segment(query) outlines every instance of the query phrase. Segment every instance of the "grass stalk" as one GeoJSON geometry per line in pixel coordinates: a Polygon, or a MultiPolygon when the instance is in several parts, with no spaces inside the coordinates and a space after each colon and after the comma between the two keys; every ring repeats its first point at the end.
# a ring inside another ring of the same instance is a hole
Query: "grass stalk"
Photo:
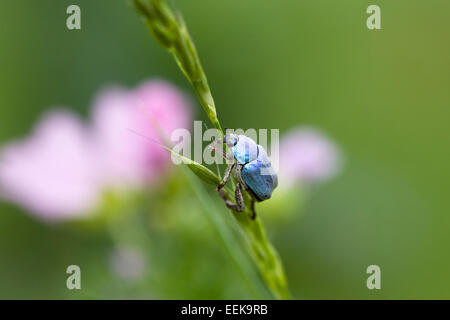
{"type": "MultiPolygon", "coordinates": [[[[217,114],[214,100],[196,50],[185,23],[181,15],[172,10],[165,0],[132,0],[137,11],[143,16],[148,28],[158,42],[172,54],[177,64],[192,85],[205,112],[213,125],[224,136],[217,114]]],[[[289,299],[290,295],[288,290],[287,281],[280,257],[267,238],[262,222],[258,216],[253,220],[251,219],[252,213],[250,209],[248,194],[246,197],[246,210],[242,212],[231,211],[244,236],[245,244],[255,264],[258,268],[262,279],[274,298],[279,299],[289,299]]],[[[213,209],[208,200],[200,195],[199,200],[206,208],[210,208],[208,213],[224,242],[227,249],[234,255],[239,255],[234,242],[233,233],[228,232],[225,228],[226,226],[218,210],[213,209]]],[[[189,159],[183,159],[188,168],[202,180],[210,184],[217,186],[220,181],[219,177],[209,169],[189,159]]],[[[236,257],[236,261],[241,261],[243,257],[236,257]]],[[[242,273],[248,276],[248,269],[242,273]]],[[[241,268],[247,268],[243,264],[239,264],[241,268]]],[[[229,198],[231,193],[228,191],[229,198]]],[[[196,185],[194,189],[198,190],[196,185]]]]}

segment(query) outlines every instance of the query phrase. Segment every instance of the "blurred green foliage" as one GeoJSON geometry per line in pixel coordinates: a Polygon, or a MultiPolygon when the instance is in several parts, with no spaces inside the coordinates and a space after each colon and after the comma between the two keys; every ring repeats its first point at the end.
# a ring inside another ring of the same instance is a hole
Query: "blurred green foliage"
{"type": "MultiPolygon", "coordinates": [[[[229,127],[279,128],[283,131],[297,125],[311,124],[319,127],[338,142],[346,158],[344,172],[334,180],[306,192],[303,209],[290,223],[266,223],[284,262],[293,295],[298,298],[450,298],[448,291],[450,259],[448,252],[450,219],[447,193],[450,188],[449,136],[448,131],[450,96],[450,45],[448,41],[450,3],[444,0],[372,1],[349,0],[338,3],[330,0],[274,1],[265,0],[193,1],[173,1],[183,13],[208,77],[222,125],[229,127]],[[382,273],[382,290],[370,292],[366,287],[366,267],[372,264],[380,265],[382,273]],[[366,28],[366,8],[370,3],[381,6],[382,30],[372,32],[366,28]]],[[[154,194],[152,214],[135,217],[143,220],[154,245],[149,256],[149,276],[139,284],[124,284],[116,280],[107,267],[108,255],[114,244],[107,230],[41,224],[20,209],[10,204],[0,202],[0,298],[248,298],[252,296],[241,282],[217,238],[188,191],[171,192],[170,181],[159,189],[171,200],[154,194]],[[66,266],[78,263],[82,270],[82,291],[74,292],[65,289],[66,266]]],[[[0,143],[26,135],[43,111],[56,106],[68,106],[84,115],[88,113],[93,95],[106,84],[119,83],[131,86],[149,77],[164,77],[191,93],[190,87],[169,55],[156,45],[130,4],[121,0],[7,1],[0,2],[0,62],[0,143]],[[66,9],[69,4],[79,4],[82,14],[82,30],[70,31],[65,27],[66,9]]],[[[199,105],[197,117],[204,120],[199,105]]]]}

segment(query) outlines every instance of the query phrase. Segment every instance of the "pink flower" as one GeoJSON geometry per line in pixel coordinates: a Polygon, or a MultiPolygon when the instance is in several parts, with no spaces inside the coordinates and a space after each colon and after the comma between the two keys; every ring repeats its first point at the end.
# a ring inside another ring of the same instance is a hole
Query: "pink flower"
{"type": "Polygon", "coordinates": [[[191,120],[191,113],[185,97],[173,87],[167,83],[160,81],[152,81],[145,83],[136,89],[129,91],[119,88],[107,89],[100,94],[96,101],[93,113],[93,128],[103,159],[106,178],[111,183],[116,185],[138,187],[149,181],[153,181],[159,176],[166,166],[170,157],[167,151],[153,141],[160,141],[160,135],[170,138],[172,131],[178,128],[188,128],[191,120]]]}
{"type": "Polygon", "coordinates": [[[335,145],[324,135],[315,128],[297,128],[293,130],[281,139],[280,146],[280,176],[281,174],[280,182],[286,185],[291,185],[297,182],[306,183],[310,183],[327,180],[336,174],[340,166],[340,158],[339,153],[335,145]]]}
{"type": "Polygon", "coordinates": [[[99,167],[94,151],[94,147],[86,129],[79,119],[69,112],[57,111],[44,116],[34,130],[32,136],[25,140],[11,143],[4,147],[0,155],[0,188],[3,196],[12,201],[19,203],[42,219],[51,220],[60,220],[72,218],[84,215],[98,202],[100,194],[98,177],[96,171],[99,167]]]}
{"type": "Polygon", "coordinates": [[[169,162],[170,157],[167,151],[150,139],[159,140],[158,134],[170,136],[173,130],[181,127],[188,128],[190,121],[190,108],[184,96],[172,86],[162,81],[150,81],[134,90],[110,89],[100,94],[94,107],[91,127],[83,125],[78,118],[69,112],[57,111],[44,116],[33,132],[31,136],[20,142],[11,143],[0,149],[0,195],[23,206],[44,220],[62,220],[88,216],[94,211],[101,200],[101,195],[106,188],[116,187],[131,188],[139,188],[160,178],[169,162]]]}

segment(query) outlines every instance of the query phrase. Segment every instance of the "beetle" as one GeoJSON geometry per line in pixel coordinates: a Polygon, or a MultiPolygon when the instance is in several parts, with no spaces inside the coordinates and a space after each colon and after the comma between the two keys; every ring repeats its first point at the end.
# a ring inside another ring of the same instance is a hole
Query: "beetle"
{"type": "Polygon", "coordinates": [[[242,193],[242,190],[247,191],[251,198],[252,219],[256,218],[255,206],[255,202],[260,202],[270,198],[273,191],[278,185],[278,178],[264,149],[261,145],[257,145],[255,141],[244,135],[236,135],[231,133],[227,133],[224,138],[224,142],[231,150],[234,157],[233,162],[226,170],[222,182],[218,185],[216,189],[228,208],[241,212],[245,210],[245,205],[242,193]],[[232,172],[237,182],[235,190],[235,204],[227,198],[223,189],[229,179],[232,172]]]}

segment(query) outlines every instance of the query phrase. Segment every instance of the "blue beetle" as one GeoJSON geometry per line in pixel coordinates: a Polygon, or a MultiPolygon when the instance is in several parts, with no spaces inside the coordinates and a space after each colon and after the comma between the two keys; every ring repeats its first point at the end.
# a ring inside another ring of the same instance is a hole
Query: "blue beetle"
{"type": "Polygon", "coordinates": [[[252,219],[256,218],[255,205],[255,201],[263,201],[270,198],[273,191],[278,185],[278,177],[269,160],[265,150],[262,146],[258,145],[250,138],[244,135],[226,134],[224,138],[224,143],[232,150],[234,157],[234,161],[226,170],[222,181],[217,188],[217,190],[227,206],[236,211],[241,212],[245,210],[245,205],[242,194],[242,189],[246,190],[251,198],[252,219]],[[226,198],[223,188],[229,179],[232,170],[237,182],[235,193],[236,204],[226,198]]]}

